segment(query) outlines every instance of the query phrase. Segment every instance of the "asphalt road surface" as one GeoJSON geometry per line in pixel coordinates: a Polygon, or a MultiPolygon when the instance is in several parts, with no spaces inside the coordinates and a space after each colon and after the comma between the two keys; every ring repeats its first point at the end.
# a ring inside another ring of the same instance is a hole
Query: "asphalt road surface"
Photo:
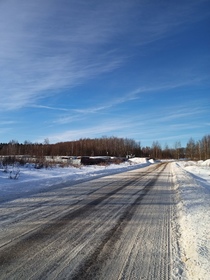
{"type": "Polygon", "coordinates": [[[109,280],[126,279],[153,279],[158,280],[171,279],[172,269],[171,265],[172,261],[171,215],[173,207],[173,177],[171,172],[170,163],[159,163],[144,168],[109,176],[103,177],[67,187],[59,188],[29,196],[5,202],[0,204],[0,279],[79,279],[105,279],[109,280]]]}

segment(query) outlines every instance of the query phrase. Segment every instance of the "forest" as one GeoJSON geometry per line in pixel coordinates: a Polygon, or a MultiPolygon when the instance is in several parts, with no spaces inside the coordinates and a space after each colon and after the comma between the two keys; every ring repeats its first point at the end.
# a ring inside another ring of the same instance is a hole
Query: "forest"
{"type": "Polygon", "coordinates": [[[129,156],[144,157],[148,157],[156,159],[176,159],[185,158],[195,160],[205,160],[210,158],[210,135],[204,135],[200,140],[196,141],[191,137],[187,143],[186,147],[182,147],[181,142],[178,141],[174,143],[174,146],[169,148],[167,144],[163,148],[158,141],[153,141],[151,147],[142,147],[141,143],[129,138],[109,137],[104,136],[104,137],[92,139],[88,138],[78,139],[80,140],[62,142],[50,144],[48,139],[45,139],[43,143],[33,143],[29,141],[25,141],[24,143],[18,143],[18,141],[12,140],[8,143],[0,143],[0,156],[6,156],[27,155],[32,157],[59,156],[109,156],[124,157],[129,156]]]}

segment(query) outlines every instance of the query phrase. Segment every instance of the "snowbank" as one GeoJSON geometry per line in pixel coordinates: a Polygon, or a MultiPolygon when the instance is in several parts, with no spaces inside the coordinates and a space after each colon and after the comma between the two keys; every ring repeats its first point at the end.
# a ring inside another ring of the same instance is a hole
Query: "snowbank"
{"type": "Polygon", "coordinates": [[[210,166],[210,159],[204,161],[200,164],[203,166],[210,166]]]}
{"type": "Polygon", "coordinates": [[[187,161],[186,162],[182,162],[183,164],[181,165],[185,167],[188,166],[196,166],[198,163],[194,161],[187,161]]]}
{"type": "Polygon", "coordinates": [[[140,164],[149,163],[149,162],[146,158],[136,157],[134,158],[130,158],[129,161],[133,163],[140,164]]]}
{"type": "Polygon", "coordinates": [[[210,166],[210,159],[208,159],[204,161],[203,160],[195,161],[189,161],[183,162],[182,166],[186,167],[187,166],[198,166],[196,165],[203,166],[210,166]]]}
{"type": "Polygon", "coordinates": [[[210,198],[210,169],[204,169],[195,162],[190,165],[181,162],[177,163],[179,164],[173,163],[173,169],[179,200],[178,206],[179,212],[180,234],[181,234],[180,241],[183,251],[182,261],[185,262],[188,279],[192,280],[196,279],[205,280],[209,279],[210,271],[210,198]]]}

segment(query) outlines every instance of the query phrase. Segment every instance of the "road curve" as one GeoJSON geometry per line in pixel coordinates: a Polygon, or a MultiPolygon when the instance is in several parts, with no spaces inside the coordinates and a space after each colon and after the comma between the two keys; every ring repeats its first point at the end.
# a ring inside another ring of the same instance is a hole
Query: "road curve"
{"type": "Polygon", "coordinates": [[[96,179],[73,186],[56,189],[0,204],[0,279],[106,279],[110,280],[123,279],[171,279],[171,214],[173,206],[173,181],[169,163],[160,163],[144,168],[96,179]]]}

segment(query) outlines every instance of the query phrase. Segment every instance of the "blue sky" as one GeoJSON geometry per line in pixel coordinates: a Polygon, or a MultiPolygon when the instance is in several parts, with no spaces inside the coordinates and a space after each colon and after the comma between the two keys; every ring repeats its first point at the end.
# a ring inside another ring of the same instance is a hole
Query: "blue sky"
{"type": "Polygon", "coordinates": [[[0,0],[0,142],[19,141],[43,142],[47,137],[51,143],[88,138],[107,136],[125,137],[140,141],[142,146],[151,145],[153,141],[159,141],[163,147],[166,143],[172,147],[178,140],[184,146],[191,136],[197,141],[210,132],[210,0],[192,1],[118,0],[114,1],[82,0],[0,0]]]}

